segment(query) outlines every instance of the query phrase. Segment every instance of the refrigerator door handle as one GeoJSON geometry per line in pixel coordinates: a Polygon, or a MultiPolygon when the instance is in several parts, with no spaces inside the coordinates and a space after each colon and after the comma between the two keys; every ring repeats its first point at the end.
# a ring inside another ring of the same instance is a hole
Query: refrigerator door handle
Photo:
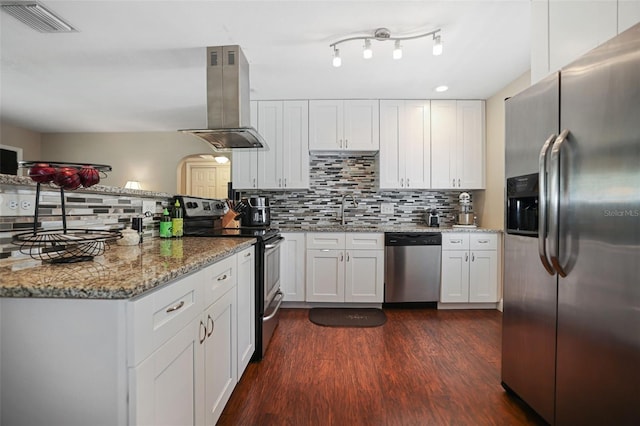
{"type": "Polygon", "coordinates": [[[547,155],[557,135],[552,134],[544,143],[539,156],[539,212],[538,235],[538,249],[541,262],[547,272],[551,275],[555,275],[555,271],[547,256],[546,244],[548,232],[547,225],[548,194],[547,185],[547,155]]]}
{"type": "Polygon", "coordinates": [[[549,177],[550,185],[550,195],[549,210],[550,216],[548,233],[549,237],[550,245],[549,249],[551,262],[560,277],[566,277],[567,275],[559,261],[559,225],[558,223],[560,210],[560,155],[562,147],[568,136],[570,130],[564,129],[554,142],[551,152],[550,173],[549,177]]]}

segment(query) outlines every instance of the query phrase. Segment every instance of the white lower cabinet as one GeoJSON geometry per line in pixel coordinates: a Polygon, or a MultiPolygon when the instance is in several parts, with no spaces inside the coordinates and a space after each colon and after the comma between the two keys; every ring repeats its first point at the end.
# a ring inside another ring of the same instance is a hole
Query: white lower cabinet
{"type": "Polygon", "coordinates": [[[494,303],[499,300],[498,291],[498,234],[478,233],[442,233],[441,303],[494,303]]]}
{"type": "MultiPolygon", "coordinates": [[[[237,361],[237,307],[236,278],[237,262],[235,255],[205,268],[191,276],[196,293],[206,307],[191,323],[131,370],[131,387],[136,398],[130,406],[131,414],[139,425],[177,424],[186,425],[215,425],[238,380],[237,361]]],[[[176,300],[161,313],[172,315],[184,308],[183,300],[176,300]]],[[[148,311],[142,308],[153,294],[139,299],[141,307],[132,312],[136,315],[144,315],[148,311]]],[[[135,341],[138,336],[132,336],[135,341]]]]}
{"type": "Polygon", "coordinates": [[[254,321],[245,319],[247,308],[255,303],[252,267],[253,247],[136,298],[128,300],[0,298],[1,327],[0,340],[2,367],[0,424],[22,425],[45,424],[83,425],[94,424],[168,425],[215,425],[244,368],[239,368],[251,352],[254,321]]]}
{"type": "Polygon", "coordinates": [[[284,302],[305,302],[305,233],[299,232],[297,233],[281,233],[284,238],[284,242],[281,246],[282,253],[280,257],[281,285],[281,289],[284,293],[284,302]]]}
{"type": "Polygon", "coordinates": [[[239,380],[250,361],[255,350],[255,250],[253,246],[237,254],[237,334],[238,338],[237,345],[238,349],[237,376],[239,380]]]}
{"type": "Polygon", "coordinates": [[[131,424],[140,425],[176,424],[185,425],[193,425],[204,424],[204,401],[199,400],[198,395],[204,395],[205,376],[202,345],[199,340],[204,333],[200,326],[201,322],[199,318],[193,321],[130,372],[130,388],[132,392],[130,398],[131,424]]]}
{"type": "Polygon", "coordinates": [[[308,233],[307,238],[306,302],[362,302],[381,303],[383,299],[384,277],[384,233],[308,233]]]}
{"type": "Polygon", "coordinates": [[[236,289],[232,289],[214,303],[205,311],[207,324],[206,337],[202,343],[204,351],[203,359],[204,363],[204,389],[205,425],[215,425],[232,393],[238,379],[237,373],[236,318],[236,289]]]}

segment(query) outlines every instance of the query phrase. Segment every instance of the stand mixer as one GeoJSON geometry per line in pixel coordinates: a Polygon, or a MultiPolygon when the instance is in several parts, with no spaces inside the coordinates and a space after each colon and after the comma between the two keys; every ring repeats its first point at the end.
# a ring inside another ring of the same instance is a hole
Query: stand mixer
{"type": "Polygon", "coordinates": [[[459,212],[457,215],[457,224],[461,226],[466,226],[470,227],[475,226],[475,217],[472,206],[470,194],[466,192],[462,192],[459,196],[459,201],[460,207],[459,212]]]}

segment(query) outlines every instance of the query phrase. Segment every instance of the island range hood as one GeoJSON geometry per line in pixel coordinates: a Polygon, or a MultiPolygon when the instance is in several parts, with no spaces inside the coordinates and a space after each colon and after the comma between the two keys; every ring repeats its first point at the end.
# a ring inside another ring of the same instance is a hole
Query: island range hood
{"type": "Polygon", "coordinates": [[[179,131],[196,136],[210,144],[217,150],[257,148],[268,148],[266,142],[250,124],[250,108],[249,67],[247,59],[238,45],[207,47],[207,67],[206,71],[207,85],[207,129],[192,129],[179,131]]]}

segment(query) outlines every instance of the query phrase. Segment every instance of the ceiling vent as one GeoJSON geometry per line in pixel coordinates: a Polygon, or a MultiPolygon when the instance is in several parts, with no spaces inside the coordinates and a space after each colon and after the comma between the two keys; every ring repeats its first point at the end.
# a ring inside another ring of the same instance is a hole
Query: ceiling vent
{"type": "Polygon", "coordinates": [[[42,5],[36,2],[16,2],[12,3],[5,3],[1,4],[1,9],[35,30],[44,33],[61,33],[76,32],[76,29],[42,5]]]}

